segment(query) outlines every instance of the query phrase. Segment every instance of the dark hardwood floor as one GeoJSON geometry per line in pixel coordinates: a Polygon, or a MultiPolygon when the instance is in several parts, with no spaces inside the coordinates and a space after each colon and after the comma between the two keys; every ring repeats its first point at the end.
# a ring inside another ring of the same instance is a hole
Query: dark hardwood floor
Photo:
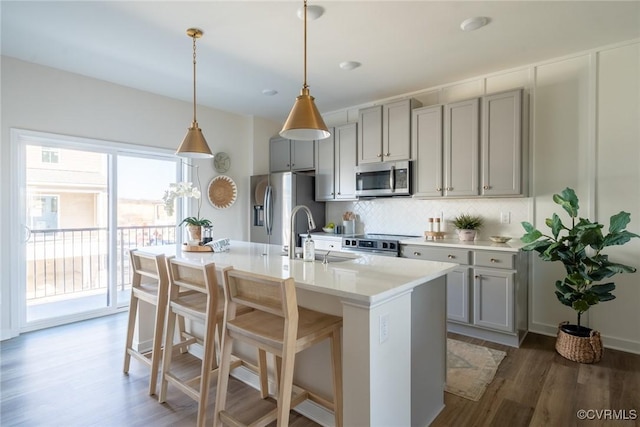
{"type": "MultiPolygon", "coordinates": [[[[166,404],[158,404],[156,397],[147,395],[148,369],[133,360],[129,376],[122,373],[123,348],[126,324],[125,313],[29,333],[0,343],[0,426],[83,426],[195,426],[197,408],[195,402],[170,386],[166,404]]],[[[506,351],[507,356],[500,366],[495,378],[480,401],[474,402],[445,393],[446,406],[432,426],[640,426],[640,420],[578,420],[576,414],[579,409],[625,411],[629,419],[635,413],[640,419],[640,356],[606,349],[602,362],[592,365],[583,365],[568,361],[554,352],[554,337],[529,334],[522,347],[518,349],[455,335],[450,337],[506,351]]],[[[230,382],[229,409],[250,419],[256,414],[261,414],[274,405],[272,401],[263,401],[256,390],[235,380],[230,382]]],[[[302,427],[318,425],[294,412],[290,425],[302,427]]],[[[192,369],[197,365],[191,355],[182,355],[183,369],[192,369]]],[[[211,422],[215,390],[211,394],[207,425],[211,422]]]]}

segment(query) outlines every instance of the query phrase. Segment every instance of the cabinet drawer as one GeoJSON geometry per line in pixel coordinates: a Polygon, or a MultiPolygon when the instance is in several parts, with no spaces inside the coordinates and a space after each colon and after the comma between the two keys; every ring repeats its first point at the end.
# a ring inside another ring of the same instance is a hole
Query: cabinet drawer
{"type": "Polygon", "coordinates": [[[510,269],[515,269],[515,255],[510,253],[497,252],[485,251],[476,251],[475,254],[474,265],[479,266],[495,268],[510,269]]]}
{"type": "Polygon", "coordinates": [[[442,262],[451,262],[461,264],[470,264],[470,251],[462,249],[446,248],[435,248],[418,245],[408,245],[403,248],[402,256],[409,258],[423,259],[426,260],[442,262]]]}

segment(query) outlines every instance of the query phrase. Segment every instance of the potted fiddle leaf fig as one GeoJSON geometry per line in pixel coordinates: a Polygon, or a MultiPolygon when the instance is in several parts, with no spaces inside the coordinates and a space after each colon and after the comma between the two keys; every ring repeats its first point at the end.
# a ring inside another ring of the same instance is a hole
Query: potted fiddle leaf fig
{"type": "Polygon", "coordinates": [[[526,232],[521,239],[526,244],[522,249],[526,251],[535,251],[542,260],[562,263],[566,272],[565,277],[555,283],[555,295],[562,304],[571,307],[577,314],[577,324],[560,323],[556,348],[564,357],[584,363],[598,362],[602,354],[602,346],[599,333],[581,325],[581,316],[593,305],[615,299],[613,292],[616,285],[607,279],[619,273],[632,273],[636,271],[635,267],[614,262],[602,251],[609,246],[622,245],[639,236],[626,230],[630,220],[630,214],[623,211],[611,216],[607,234],[603,234],[604,225],[578,216],[579,201],[573,189],[567,188],[559,194],[554,194],[553,200],[567,212],[571,220],[570,224],[565,225],[557,213],[544,221],[550,229],[550,234],[545,234],[526,221],[521,223],[526,232]]]}

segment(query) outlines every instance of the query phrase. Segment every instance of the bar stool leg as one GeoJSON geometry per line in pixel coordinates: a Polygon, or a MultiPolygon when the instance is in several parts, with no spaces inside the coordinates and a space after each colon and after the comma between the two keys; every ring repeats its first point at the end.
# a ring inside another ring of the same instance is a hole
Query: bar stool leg
{"type": "MultiPolygon", "coordinates": [[[[163,333],[165,322],[167,300],[167,296],[166,292],[159,293],[157,304],[155,308],[156,313],[155,314],[154,339],[151,361],[151,377],[149,391],[149,395],[154,395],[156,392],[159,368],[162,360],[162,356],[163,352],[162,347],[163,333]]],[[[171,347],[169,347],[169,351],[171,351],[171,347]]]]}
{"type": "Polygon", "coordinates": [[[263,349],[258,349],[258,365],[260,382],[260,386],[261,398],[264,399],[269,396],[268,375],[268,369],[267,362],[266,353],[263,349]]]}
{"type": "Polygon", "coordinates": [[[340,330],[335,330],[331,336],[331,352],[332,366],[333,382],[334,404],[334,409],[335,423],[336,427],[342,427],[343,423],[343,415],[342,370],[342,355],[340,330]]]}
{"type": "Polygon", "coordinates": [[[226,407],[226,402],[228,387],[228,383],[231,367],[231,351],[233,344],[233,339],[224,330],[223,334],[222,349],[219,366],[215,406],[214,420],[213,427],[219,427],[223,425],[220,418],[220,412],[224,411],[226,407]]]}
{"type": "Polygon", "coordinates": [[[176,319],[177,315],[169,307],[166,320],[167,327],[165,334],[163,358],[162,363],[162,372],[163,372],[158,399],[159,403],[165,403],[166,398],[168,383],[167,379],[164,377],[164,373],[168,373],[173,353],[173,341],[175,330],[176,319]]]}
{"type": "Polygon", "coordinates": [[[124,362],[123,371],[126,375],[129,371],[130,367],[131,356],[129,352],[133,342],[133,337],[135,329],[135,323],[137,314],[138,304],[138,298],[131,294],[130,304],[127,331],[124,362]]]}

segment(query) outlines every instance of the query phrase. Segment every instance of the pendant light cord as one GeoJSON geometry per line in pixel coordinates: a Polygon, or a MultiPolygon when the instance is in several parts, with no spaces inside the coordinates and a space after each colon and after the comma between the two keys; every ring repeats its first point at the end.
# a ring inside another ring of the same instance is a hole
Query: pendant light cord
{"type": "Polygon", "coordinates": [[[307,0],[304,0],[304,78],[303,87],[304,89],[308,88],[307,81],[307,0]]]}
{"type": "Polygon", "coordinates": [[[195,33],[193,36],[193,122],[195,123],[197,122],[196,117],[196,38],[197,38],[195,33]]]}

